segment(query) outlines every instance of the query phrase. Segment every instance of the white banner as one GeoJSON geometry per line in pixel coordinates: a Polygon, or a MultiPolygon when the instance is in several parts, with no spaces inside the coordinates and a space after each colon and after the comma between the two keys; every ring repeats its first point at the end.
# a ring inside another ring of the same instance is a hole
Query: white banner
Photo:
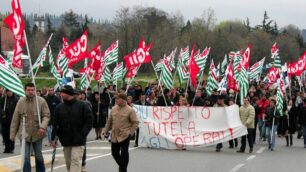
{"type": "Polygon", "coordinates": [[[148,106],[143,106],[133,105],[134,108],[140,121],[139,128],[140,128],[139,141],[139,145],[143,147],[148,147],[166,149],[177,149],[197,147],[204,147],[237,138],[247,134],[247,128],[241,123],[239,115],[239,108],[236,104],[228,107],[196,107],[194,106],[190,107],[174,106],[170,107],[148,106]]]}

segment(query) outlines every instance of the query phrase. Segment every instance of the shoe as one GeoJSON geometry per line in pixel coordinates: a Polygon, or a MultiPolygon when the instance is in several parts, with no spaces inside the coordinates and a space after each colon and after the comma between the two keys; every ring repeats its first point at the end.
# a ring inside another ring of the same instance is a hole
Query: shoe
{"type": "Polygon", "coordinates": [[[222,150],[220,149],[216,149],[216,152],[220,152],[222,150]]]}
{"type": "Polygon", "coordinates": [[[6,150],[2,153],[10,153],[10,154],[14,153],[14,151],[10,151],[6,150]]]}
{"type": "Polygon", "coordinates": [[[138,144],[135,144],[134,147],[138,147],[138,144]]]}
{"type": "Polygon", "coordinates": [[[230,150],[231,149],[235,148],[233,146],[229,146],[230,150]]]}
{"type": "Polygon", "coordinates": [[[304,148],[306,148],[306,145],[304,145],[304,148]]]}
{"type": "Polygon", "coordinates": [[[82,166],[81,172],[86,172],[86,167],[84,166],[82,166]]]}
{"type": "Polygon", "coordinates": [[[244,153],[244,151],[240,150],[235,151],[238,153],[244,153]]]}
{"type": "Polygon", "coordinates": [[[249,151],[249,153],[253,153],[253,148],[250,148],[249,151]]]}
{"type": "Polygon", "coordinates": [[[274,149],[272,148],[269,150],[274,151],[274,149]]]}

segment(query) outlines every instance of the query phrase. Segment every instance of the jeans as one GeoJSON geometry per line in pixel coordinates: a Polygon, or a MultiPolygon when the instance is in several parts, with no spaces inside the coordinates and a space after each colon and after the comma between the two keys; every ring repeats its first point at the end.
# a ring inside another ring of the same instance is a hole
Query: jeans
{"type": "Polygon", "coordinates": [[[270,126],[266,127],[266,136],[268,139],[269,148],[274,149],[275,147],[275,132],[277,131],[278,125],[274,125],[272,133],[272,143],[271,140],[271,134],[272,126],[270,126]]]}
{"type": "Polygon", "coordinates": [[[306,125],[304,125],[302,126],[303,130],[303,134],[304,144],[305,149],[306,147],[306,125]]]}
{"type": "Polygon", "coordinates": [[[31,143],[26,141],[25,144],[25,158],[23,172],[31,172],[30,152],[31,144],[34,151],[35,154],[36,172],[45,172],[45,168],[44,161],[42,153],[42,139],[39,140],[31,143]]]}
{"type": "Polygon", "coordinates": [[[111,146],[112,155],[116,162],[119,166],[121,172],[127,172],[127,168],[129,161],[129,148],[130,138],[128,138],[122,142],[118,143],[112,143],[111,146]]]}
{"type": "Polygon", "coordinates": [[[49,125],[47,128],[47,135],[49,144],[50,144],[52,140],[51,139],[52,134],[51,136],[52,130],[52,125],[49,125]]]}
{"type": "Polygon", "coordinates": [[[260,137],[262,138],[266,138],[266,129],[263,119],[258,118],[258,128],[260,133],[260,137]]]}

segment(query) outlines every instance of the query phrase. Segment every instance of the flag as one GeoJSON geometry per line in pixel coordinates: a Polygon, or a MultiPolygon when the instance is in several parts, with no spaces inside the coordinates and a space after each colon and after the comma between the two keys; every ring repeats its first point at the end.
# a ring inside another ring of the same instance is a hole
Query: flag
{"type": "Polygon", "coordinates": [[[62,40],[63,41],[62,48],[57,56],[56,60],[57,68],[58,72],[64,77],[68,74],[68,58],[67,60],[65,51],[68,46],[68,42],[67,38],[63,37],[62,40]]]}
{"type": "Polygon", "coordinates": [[[251,81],[257,79],[259,79],[261,72],[262,74],[263,67],[265,60],[265,56],[263,59],[256,63],[252,66],[250,68],[249,80],[251,81]]]}
{"type": "Polygon", "coordinates": [[[97,71],[100,66],[101,60],[101,55],[100,53],[101,49],[101,45],[100,40],[99,42],[91,51],[88,55],[90,59],[90,63],[85,67],[81,69],[80,68],[80,73],[82,74],[86,72],[88,73],[86,74],[92,74],[96,71],[97,71]]]}
{"type": "Polygon", "coordinates": [[[236,79],[240,76],[238,76],[239,74],[238,70],[239,71],[238,67],[242,65],[240,65],[242,59],[241,54],[241,53],[239,50],[238,52],[234,52],[230,53],[233,55],[233,59],[234,63],[233,61],[234,76],[236,79]]]}
{"type": "Polygon", "coordinates": [[[62,76],[63,78],[66,77],[69,71],[68,70],[68,59],[64,56],[58,61],[59,64],[58,68],[59,66],[60,71],[62,71],[62,76]]]}
{"type": "Polygon", "coordinates": [[[39,68],[44,66],[45,65],[47,50],[48,47],[53,34],[51,34],[51,35],[47,41],[43,48],[39,54],[38,58],[37,58],[35,63],[33,64],[32,68],[32,72],[36,74],[39,68]],[[34,71],[35,69],[35,73],[34,71]]]}
{"type": "Polygon", "coordinates": [[[104,56],[105,52],[104,51],[101,53],[99,66],[98,68],[95,72],[94,77],[95,80],[97,81],[101,80],[102,77],[104,72],[105,67],[104,60],[104,56]]]}
{"type": "Polygon", "coordinates": [[[269,85],[272,84],[274,84],[280,76],[280,72],[277,68],[273,67],[271,67],[267,75],[268,81],[269,81],[269,85]]]}
{"type": "Polygon", "coordinates": [[[278,79],[278,83],[279,85],[277,89],[276,105],[276,109],[277,109],[281,116],[283,116],[283,100],[285,91],[284,90],[284,84],[282,79],[278,79]]]}
{"type": "Polygon", "coordinates": [[[277,43],[274,43],[271,49],[271,58],[275,60],[272,62],[272,63],[274,67],[280,70],[281,70],[281,62],[279,54],[279,49],[277,43]]]}
{"type": "Polygon", "coordinates": [[[151,62],[151,57],[149,53],[149,51],[153,46],[153,44],[151,42],[147,47],[144,40],[142,38],[139,43],[138,48],[133,52],[132,53],[125,56],[124,57],[125,62],[126,64],[126,68],[130,68],[132,66],[140,66],[140,64],[147,63],[151,62]]]}
{"type": "Polygon", "coordinates": [[[206,47],[203,51],[199,56],[199,57],[195,59],[196,62],[200,69],[200,72],[203,72],[205,69],[205,67],[207,60],[210,50],[211,49],[206,47]]]}
{"type": "Polygon", "coordinates": [[[189,47],[187,46],[186,48],[182,48],[180,51],[180,53],[178,57],[177,71],[179,78],[180,83],[181,85],[183,81],[188,79],[189,75],[187,67],[185,63],[188,60],[189,56],[189,47]]]}
{"type": "Polygon", "coordinates": [[[136,73],[137,74],[139,67],[140,69],[141,64],[137,65],[139,66],[135,65],[134,65],[129,68],[127,68],[127,72],[126,73],[125,78],[128,79],[135,77],[136,73]]]}
{"type": "Polygon", "coordinates": [[[222,75],[225,74],[227,67],[228,63],[228,59],[226,53],[224,57],[224,58],[221,64],[221,71],[220,71],[222,75]]]}
{"type": "Polygon", "coordinates": [[[110,45],[110,47],[105,51],[105,55],[104,60],[105,66],[107,66],[118,61],[118,39],[117,41],[110,45]]]}
{"type": "Polygon", "coordinates": [[[10,68],[8,64],[2,56],[0,54],[0,85],[16,94],[17,95],[22,97],[25,96],[24,88],[23,87],[22,83],[15,72],[10,68]]]}
{"type": "Polygon", "coordinates": [[[227,75],[228,83],[227,88],[230,90],[231,89],[235,92],[237,93],[238,91],[238,85],[234,76],[233,63],[232,61],[231,61],[227,68],[226,72],[225,73],[226,77],[227,75]]]}
{"type": "Polygon", "coordinates": [[[91,80],[90,82],[90,76],[86,73],[84,73],[81,77],[80,85],[80,89],[82,90],[86,90],[90,85],[91,80]]]}
{"type": "Polygon", "coordinates": [[[242,106],[243,104],[243,98],[247,96],[249,87],[249,83],[247,77],[247,73],[244,67],[244,66],[241,65],[239,73],[239,76],[237,80],[239,86],[240,102],[242,106]]]}
{"type": "Polygon", "coordinates": [[[189,67],[189,71],[191,83],[193,87],[196,87],[197,85],[197,76],[200,71],[200,69],[195,60],[194,53],[196,52],[194,52],[196,47],[195,43],[191,52],[189,67]]]}
{"type": "Polygon", "coordinates": [[[218,89],[218,82],[215,72],[215,66],[213,60],[212,61],[210,66],[209,75],[208,73],[208,78],[206,88],[206,89],[207,94],[209,97],[214,89],[218,89]]]}
{"type": "Polygon", "coordinates": [[[117,81],[118,79],[122,79],[123,73],[122,75],[123,71],[123,62],[119,63],[114,69],[112,75],[113,73],[113,80],[115,85],[117,85],[117,81]]]}
{"type": "Polygon", "coordinates": [[[242,62],[241,60],[242,65],[246,71],[247,70],[248,70],[250,63],[250,55],[251,45],[249,45],[245,51],[242,56],[242,62]]]}
{"type": "Polygon", "coordinates": [[[165,54],[164,57],[157,62],[155,66],[155,71],[157,71],[157,72],[162,70],[164,61],[166,56],[165,54]]]}
{"type": "Polygon", "coordinates": [[[163,69],[162,67],[160,79],[161,81],[167,89],[171,89],[173,85],[173,80],[171,70],[172,72],[172,70],[168,61],[166,60],[164,60],[163,69]]]}
{"type": "Polygon", "coordinates": [[[288,63],[288,73],[289,77],[293,75],[297,76],[301,76],[305,69],[306,65],[306,52],[304,52],[304,54],[299,58],[297,62],[292,63],[288,63]]]}
{"type": "Polygon", "coordinates": [[[61,86],[62,84],[62,79],[54,63],[54,59],[52,53],[51,47],[49,45],[49,57],[50,71],[51,73],[57,81],[58,85],[61,86]]]}
{"type": "Polygon", "coordinates": [[[68,64],[69,68],[74,64],[79,62],[87,57],[88,39],[88,30],[84,31],[83,35],[65,49],[66,56],[68,59],[68,64]]]}
{"type": "Polygon", "coordinates": [[[103,81],[107,84],[105,85],[109,85],[111,81],[112,77],[111,73],[108,67],[105,67],[105,69],[102,76],[101,81],[103,81]]]}
{"type": "Polygon", "coordinates": [[[12,0],[11,7],[12,5],[12,10],[13,12],[4,19],[4,23],[6,23],[9,28],[13,33],[15,40],[16,41],[14,47],[14,53],[12,61],[12,66],[18,68],[22,68],[22,59],[21,57],[22,53],[22,49],[25,44],[25,40],[24,33],[25,28],[24,21],[22,15],[21,8],[19,0],[12,0]]]}

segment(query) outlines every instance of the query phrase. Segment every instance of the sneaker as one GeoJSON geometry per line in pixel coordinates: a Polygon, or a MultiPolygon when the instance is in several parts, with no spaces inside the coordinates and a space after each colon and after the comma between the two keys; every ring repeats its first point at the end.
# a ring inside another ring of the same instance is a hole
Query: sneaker
{"type": "Polygon", "coordinates": [[[220,149],[216,149],[216,152],[220,152],[222,150],[220,149]]]}
{"type": "Polygon", "coordinates": [[[249,151],[249,153],[253,153],[253,148],[250,148],[249,151]]]}
{"type": "Polygon", "coordinates": [[[235,152],[240,153],[244,153],[246,151],[238,150],[235,152]]]}

